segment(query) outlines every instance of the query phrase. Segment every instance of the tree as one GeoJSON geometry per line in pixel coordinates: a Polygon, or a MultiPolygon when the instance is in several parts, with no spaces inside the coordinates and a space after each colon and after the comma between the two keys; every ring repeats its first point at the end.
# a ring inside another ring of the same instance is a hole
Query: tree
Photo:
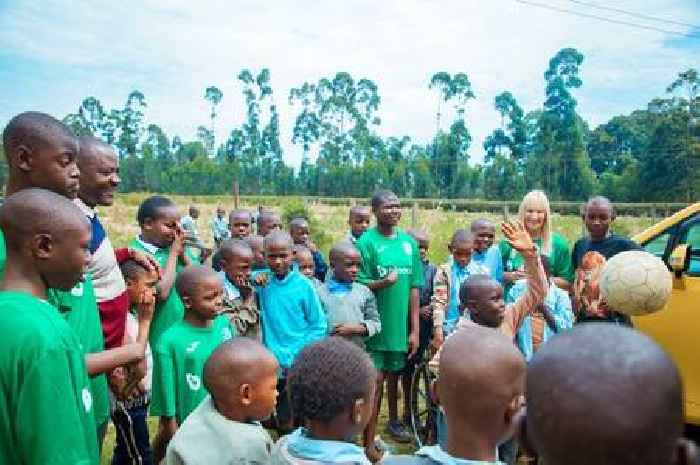
{"type": "Polygon", "coordinates": [[[208,147],[211,155],[213,155],[215,144],[215,119],[217,115],[216,108],[221,101],[223,96],[222,91],[218,87],[214,86],[210,86],[205,89],[204,99],[211,105],[211,111],[210,116],[211,122],[211,126],[210,130],[211,134],[210,145],[206,147],[208,147]]]}

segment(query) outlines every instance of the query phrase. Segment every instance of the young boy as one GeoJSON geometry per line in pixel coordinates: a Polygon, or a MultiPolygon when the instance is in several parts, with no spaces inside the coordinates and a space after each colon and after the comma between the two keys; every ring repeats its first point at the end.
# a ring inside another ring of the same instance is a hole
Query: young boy
{"type": "Polygon", "coordinates": [[[0,464],[99,464],[99,458],[92,399],[83,349],[75,333],[56,309],[47,302],[48,287],[68,292],[81,279],[89,261],[90,227],[82,212],[66,198],[42,189],[24,189],[6,199],[0,211],[0,227],[3,231],[7,265],[0,286],[0,326],[4,333],[0,341],[0,414],[0,464]],[[46,418],[50,412],[50,421],[39,421],[46,418]]]}
{"type": "Polygon", "coordinates": [[[279,440],[272,454],[271,465],[311,464],[352,464],[371,465],[363,450],[354,443],[354,439],[365,427],[372,413],[376,372],[369,357],[362,349],[342,338],[331,337],[306,347],[299,355],[290,370],[289,381],[292,409],[306,426],[279,440]]]}
{"type": "Polygon", "coordinates": [[[354,206],[350,208],[348,222],[350,229],[345,238],[352,243],[355,244],[362,234],[369,228],[371,211],[369,207],[363,206],[354,206]]]}
{"type": "Polygon", "coordinates": [[[325,283],[316,288],[328,320],[328,329],[330,334],[346,338],[363,348],[365,339],[373,336],[381,331],[381,324],[377,310],[376,298],[370,289],[356,281],[361,259],[359,252],[352,243],[345,241],[335,244],[330,250],[330,262],[333,273],[325,283]]]}
{"type": "Polygon", "coordinates": [[[626,315],[616,312],[607,310],[604,302],[597,300],[591,303],[581,298],[581,289],[586,278],[586,273],[582,271],[583,257],[588,252],[596,252],[608,259],[620,252],[640,249],[639,245],[624,236],[613,234],[610,229],[615,219],[615,212],[612,204],[606,197],[593,197],[586,203],[583,215],[583,219],[590,236],[582,238],[575,243],[572,254],[572,264],[575,271],[574,293],[576,297],[574,305],[579,322],[588,321],[607,321],[630,326],[632,321],[626,315]]]}
{"type": "Polygon", "coordinates": [[[260,210],[257,221],[257,232],[259,236],[265,237],[271,232],[275,230],[282,230],[282,223],[280,215],[274,211],[268,210],[260,210]]]}
{"type": "Polygon", "coordinates": [[[230,237],[231,233],[229,229],[229,223],[226,219],[226,213],[223,207],[219,205],[216,211],[216,216],[212,220],[210,225],[212,233],[216,248],[218,249],[221,243],[222,242],[230,237]]]}
{"type": "Polygon", "coordinates": [[[549,465],[613,464],[618,465],[688,465],[698,462],[690,442],[683,438],[684,419],[682,382],[676,366],[666,353],[648,337],[630,329],[614,325],[584,324],[554,338],[535,355],[528,368],[526,392],[527,402],[526,418],[521,423],[521,442],[534,451],[549,465]],[[643,396],[639,395],[643,385],[643,396]]]}
{"type": "Polygon", "coordinates": [[[372,197],[372,210],[376,218],[376,226],[367,230],[356,243],[362,258],[358,281],[374,291],[380,316],[382,331],[366,341],[366,346],[379,372],[377,393],[374,414],[366,432],[365,443],[369,459],[376,461],[382,457],[374,441],[377,417],[381,403],[384,380],[389,377],[389,420],[387,430],[395,439],[405,442],[411,441],[411,436],[399,420],[397,411],[398,379],[407,359],[415,355],[419,344],[419,290],[423,285],[423,272],[418,246],[413,238],[397,226],[402,213],[398,197],[391,191],[379,191],[372,197]]]}
{"type": "Polygon", "coordinates": [[[187,246],[200,250],[199,261],[203,263],[211,253],[211,249],[206,246],[200,237],[197,224],[200,213],[198,208],[191,204],[187,215],[181,218],[180,225],[185,237],[185,243],[187,246]]]}
{"type": "Polygon", "coordinates": [[[165,463],[169,465],[227,465],[236,463],[245,464],[268,464],[273,443],[269,434],[259,423],[273,413],[277,397],[277,371],[279,366],[274,356],[258,342],[247,338],[238,338],[222,343],[211,355],[204,365],[204,386],[210,394],[190,415],[181,426],[168,446],[165,463]]]}
{"type": "Polygon", "coordinates": [[[147,253],[155,258],[162,270],[162,276],[158,284],[158,299],[154,319],[152,323],[149,340],[151,347],[155,349],[161,336],[169,327],[183,318],[184,312],[183,304],[175,289],[174,283],[177,276],[185,266],[197,262],[190,250],[184,246],[185,237],[178,223],[179,213],[175,204],[168,198],[161,196],[152,196],[143,201],[138,210],[137,220],[142,232],[139,237],[131,241],[130,247],[147,253]]]}
{"type": "Polygon", "coordinates": [[[230,237],[238,239],[244,239],[251,235],[252,225],[252,215],[250,211],[245,209],[237,209],[230,212],[229,217],[229,221],[230,237]]]}
{"type": "Polygon", "coordinates": [[[315,244],[310,239],[310,231],[308,221],[303,218],[293,218],[290,223],[290,233],[295,245],[301,245],[309,249],[312,255],[315,269],[314,275],[321,283],[325,281],[325,279],[328,267],[321,252],[317,248],[315,244]]]}
{"type": "Polygon", "coordinates": [[[500,251],[497,245],[494,245],[495,239],[495,225],[488,219],[482,218],[473,221],[470,228],[472,234],[474,239],[474,248],[471,259],[476,264],[480,265],[487,270],[489,275],[498,282],[503,283],[503,263],[500,251]]]}
{"type": "Polygon", "coordinates": [[[440,360],[440,375],[435,385],[436,396],[445,413],[448,435],[445,446],[439,445],[423,447],[411,458],[396,457],[385,460],[385,465],[432,464],[504,464],[498,460],[497,446],[511,436],[515,427],[517,415],[521,408],[525,385],[526,365],[522,357],[510,340],[488,328],[474,325],[455,332],[445,342],[440,360]]]}
{"type": "Polygon", "coordinates": [[[326,318],[312,283],[291,267],[293,242],[288,233],[281,231],[272,231],[264,240],[265,255],[270,271],[270,278],[265,286],[256,288],[261,308],[263,340],[265,346],[273,352],[281,367],[278,389],[281,396],[277,408],[277,418],[279,429],[283,431],[290,431],[292,424],[292,417],[287,400],[286,382],[287,372],[296,356],[306,345],[324,337],[327,329],[326,318]]]}
{"type": "Polygon", "coordinates": [[[151,415],[160,417],[159,430],[154,443],[154,462],[158,464],[164,455],[166,446],[179,426],[206,396],[206,391],[202,386],[201,378],[205,361],[220,343],[230,339],[235,335],[235,330],[224,316],[220,315],[223,291],[219,276],[211,269],[203,266],[192,265],[185,268],[177,279],[176,286],[185,308],[184,319],[172,325],[162,336],[158,344],[154,348],[154,357],[153,402],[151,408],[151,415]]]}
{"type": "Polygon", "coordinates": [[[294,264],[299,272],[313,283],[316,288],[322,284],[315,276],[315,265],[312,253],[306,246],[295,244],[292,249],[294,264]]]}
{"type": "Polygon", "coordinates": [[[256,235],[250,235],[245,238],[246,243],[250,246],[253,253],[253,257],[252,270],[255,271],[265,270],[267,267],[267,263],[265,259],[264,248],[264,240],[262,236],[256,235]]]}
{"type": "Polygon", "coordinates": [[[219,274],[223,284],[223,308],[222,312],[231,322],[237,330],[238,335],[250,337],[259,340],[261,336],[260,331],[260,315],[253,286],[251,282],[251,275],[253,259],[253,251],[247,243],[239,239],[231,239],[223,242],[220,250],[222,270],[219,274]]]}

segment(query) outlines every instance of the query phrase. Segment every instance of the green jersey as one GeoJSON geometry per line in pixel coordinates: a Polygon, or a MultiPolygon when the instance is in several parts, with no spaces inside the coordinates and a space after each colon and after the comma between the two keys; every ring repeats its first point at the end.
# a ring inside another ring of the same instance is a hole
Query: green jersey
{"type": "Polygon", "coordinates": [[[2,333],[0,340],[0,464],[17,464],[91,465],[99,463],[97,441],[93,416],[93,402],[89,386],[83,351],[75,334],[54,307],[47,302],[25,293],[6,291],[0,293],[0,326],[2,333]]]}
{"type": "MultiPolygon", "coordinates": [[[[153,320],[150,327],[149,340],[152,347],[156,346],[161,335],[173,324],[182,320],[184,316],[184,306],[173,284],[167,299],[164,301],[159,300],[156,304],[153,320]]],[[[159,248],[151,244],[143,242],[141,239],[134,239],[129,244],[129,248],[140,250],[149,254],[157,261],[162,269],[166,265],[170,252],[170,248],[159,248]]],[[[196,263],[198,261],[189,248],[185,250],[190,260],[196,263]]],[[[179,274],[184,267],[179,259],[176,268],[176,274],[179,274]]]]}
{"type": "Polygon", "coordinates": [[[178,424],[182,424],[184,420],[208,394],[202,382],[204,364],[214,350],[223,342],[230,339],[236,334],[228,319],[219,315],[208,328],[196,327],[183,320],[172,325],[161,337],[158,345],[153,348],[154,372],[152,391],[151,415],[157,416],[176,417],[178,424]]]}
{"type": "MultiPolygon", "coordinates": [[[[83,350],[85,354],[98,353],[104,351],[104,341],[101,323],[91,278],[87,276],[84,282],[79,282],[71,291],[62,291],[54,289],[48,289],[48,298],[51,304],[55,306],[64,317],[77,336],[83,350]]],[[[100,428],[109,418],[110,412],[108,384],[104,373],[90,378],[90,385],[93,401],[93,408],[96,426],[100,428]]]]}
{"type": "MultiPolygon", "coordinates": [[[[571,260],[571,253],[568,241],[563,237],[557,233],[552,233],[551,238],[551,249],[547,255],[549,259],[552,276],[562,278],[572,283],[573,281],[573,272],[571,260]]],[[[524,270],[524,261],[522,256],[517,250],[513,249],[507,241],[502,240],[499,245],[505,271],[524,270]]],[[[543,242],[541,238],[533,240],[539,252],[541,251],[543,242]]],[[[507,286],[506,293],[512,286],[512,284],[507,286]]]]}
{"type": "Polygon", "coordinates": [[[406,352],[409,332],[408,322],[410,293],[411,289],[422,287],[424,283],[423,271],[418,246],[415,240],[400,228],[396,228],[393,237],[388,237],[381,234],[375,226],[365,232],[358,240],[356,244],[361,254],[362,259],[358,281],[364,284],[384,278],[392,270],[397,272],[398,276],[396,283],[375,292],[382,331],[367,340],[366,344],[368,351],[391,351],[406,352]]]}
{"type": "Polygon", "coordinates": [[[4,272],[6,264],[7,257],[5,240],[3,231],[0,228],[0,281],[4,276],[4,272]]]}

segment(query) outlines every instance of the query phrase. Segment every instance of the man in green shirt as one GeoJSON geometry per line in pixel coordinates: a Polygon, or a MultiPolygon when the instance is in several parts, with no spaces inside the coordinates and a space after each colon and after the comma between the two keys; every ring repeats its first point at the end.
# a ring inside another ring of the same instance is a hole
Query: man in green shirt
{"type": "Polygon", "coordinates": [[[419,289],[423,284],[423,272],[418,246],[413,238],[397,226],[401,216],[400,202],[396,195],[389,191],[379,191],[372,197],[372,210],[376,218],[377,226],[366,231],[358,240],[356,244],[361,253],[362,259],[358,281],[366,285],[375,292],[382,331],[366,341],[366,346],[379,372],[378,385],[373,416],[365,433],[365,445],[369,459],[379,459],[381,455],[374,444],[377,417],[381,403],[384,378],[388,379],[389,411],[388,431],[396,438],[405,442],[411,440],[410,436],[398,420],[397,403],[398,380],[407,358],[415,355],[418,346],[419,310],[419,289]]]}
{"type": "Polygon", "coordinates": [[[47,301],[48,287],[66,291],[78,283],[89,260],[90,228],[80,210],[64,197],[42,189],[25,189],[7,198],[0,212],[0,227],[4,233],[7,266],[0,285],[0,327],[4,328],[0,343],[0,464],[33,464],[98,465],[99,459],[94,420],[94,402],[89,385],[83,350],[75,333],[47,301]]]}

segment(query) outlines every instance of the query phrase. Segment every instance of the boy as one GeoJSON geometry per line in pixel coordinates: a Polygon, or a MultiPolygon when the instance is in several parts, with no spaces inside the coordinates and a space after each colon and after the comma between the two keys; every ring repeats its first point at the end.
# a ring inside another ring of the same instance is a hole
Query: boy
{"type": "Polygon", "coordinates": [[[292,366],[289,376],[292,409],[306,426],[279,440],[272,454],[271,464],[278,465],[333,463],[371,465],[363,450],[354,443],[354,439],[365,427],[372,413],[376,372],[370,359],[364,351],[355,345],[341,338],[331,337],[308,346],[302,350],[292,366]]]}
{"type": "Polygon", "coordinates": [[[99,464],[99,458],[92,399],[83,350],[75,333],[56,309],[47,302],[48,287],[68,292],[81,279],[89,261],[90,227],[82,212],[66,198],[43,189],[24,189],[6,199],[0,211],[0,227],[3,231],[7,265],[0,286],[0,326],[4,330],[0,342],[0,407],[0,464],[99,464]]]}
{"type": "Polygon", "coordinates": [[[521,408],[525,382],[526,365],[522,357],[511,341],[502,335],[487,328],[475,325],[456,331],[445,342],[440,360],[440,376],[435,383],[435,394],[445,413],[448,435],[445,446],[439,445],[422,447],[412,458],[390,458],[385,461],[385,465],[454,464],[504,464],[497,459],[497,446],[513,434],[517,416],[521,408]]]}
{"type": "Polygon", "coordinates": [[[253,251],[247,243],[239,239],[231,239],[223,242],[220,250],[222,270],[219,274],[222,280],[224,293],[223,298],[223,308],[222,313],[229,319],[236,329],[238,335],[250,337],[259,340],[261,336],[260,331],[260,314],[256,300],[255,292],[250,280],[253,260],[253,251]]]}
{"type": "Polygon", "coordinates": [[[219,344],[232,338],[235,334],[235,330],[224,316],[220,315],[223,291],[219,276],[211,269],[203,266],[192,265],[185,268],[177,279],[176,286],[185,308],[184,319],[172,325],[162,336],[158,344],[154,348],[154,357],[153,402],[151,408],[151,415],[160,417],[159,429],[154,444],[154,460],[157,464],[163,458],[166,446],[179,426],[206,396],[201,380],[205,361],[219,344]]]}
{"type": "Polygon", "coordinates": [[[315,276],[315,265],[312,253],[306,246],[300,245],[293,245],[293,252],[294,262],[299,272],[313,283],[316,288],[322,284],[315,276]]]}
{"type": "Polygon", "coordinates": [[[252,227],[252,216],[250,211],[245,209],[237,209],[230,212],[228,226],[229,224],[230,236],[233,238],[240,239],[244,239],[249,236],[250,236],[252,227]]]}
{"type": "Polygon", "coordinates": [[[381,324],[374,295],[370,289],[356,281],[361,259],[360,254],[353,244],[347,241],[336,243],[330,250],[330,261],[333,272],[326,282],[318,287],[317,291],[328,320],[328,329],[330,334],[343,337],[363,348],[365,339],[373,336],[381,331],[381,324]]]}
{"type": "Polygon", "coordinates": [[[315,269],[314,275],[321,283],[325,281],[327,270],[327,265],[322,254],[317,248],[315,244],[310,239],[310,231],[308,221],[303,218],[293,218],[290,223],[290,233],[295,245],[301,245],[309,249],[312,255],[315,269]]]}
{"type": "Polygon", "coordinates": [[[194,205],[190,205],[188,215],[181,218],[180,225],[185,237],[185,244],[190,247],[200,250],[199,261],[203,263],[211,253],[211,250],[204,244],[199,235],[197,223],[200,213],[198,208],[194,205]]]}
{"type": "Polygon", "coordinates": [[[247,338],[238,338],[223,343],[211,354],[204,367],[204,386],[210,394],[190,415],[181,426],[168,446],[165,465],[227,465],[237,463],[268,464],[273,443],[268,433],[259,422],[269,417],[274,410],[278,393],[276,389],[278,364],[273,355],[258,342],[247,338]]]}
{"type": "Polygon", "coordinates": [[[260,210],[258,217],[257,224],[257,232],[259,236],[266,237],[271,231],[278,230],[282,230],[282,223],[281,218],[279,214],[273,211],[269,210],[260,210]]]}
{"type": "Polygon", "coordinates": [[[131,241],[130,247],[147,253],[155,258],[162,270],[162,276],[158,284],[158,299],[154,319],[152,323],[149,340],[151,347],[155,349],[162,334],[174,323],[182,320],[184,313],[184,307],[175,289],[174,283],[177,276],[184,267],[196,261],[188,248],[184,245],[185,237],[178,223],[179,215],[176,205],[168,198],[161,196],[153,196],[144,200],[137,211],[137,220],[142,232],[139,237],[131,241]]]}
{"type": "MultiPolygon", "coordinates": [[[[620,313],[607,310],[605,303],[597,299],[593,302],[587,302],[583,297],[581,292],[586,278],[586,273],[582,271],[583,257],[588,252],[596,252],[608,259],[620,252],[640,249],[639,245],[624,236],[614,234],[609,230],[615,219],[615,212],[612,204],[606,197],[593,197],[586,203],[582,217],[590,236],[582,238],[575,243],[572,254],[572,266],[576,270],[574,283],[575,307],[579,322],[590,321],[606,321],[631,326],[631,321],[629,317],[620,313]]],[[[597,287],[597,282],[592,284],[597,287]]]]}
{"type": "Polygon", "coordinates": [[[422,265],[417,245],[414,239],[397,226],[402,213],[398,197],[392,191],[378,191],[372,198],[372,210],[376,219],[376,226],[367,230],[356,243],[362,258],[358,281],[374,291],[380,316],[382,331],[366,341],[367,348],[379,372],[377,392],[374,414],[366,432],[365,443],[369,459],[378,461],[381,455],[374,442],[377,417],[381,403],[384,380],[389,378],[389,420],[387,430],[395,439],[405,442],[411,441],[411,436],[398,419],[397,409],[398,377],[408,358],[413,357],[418,349],[419,339],[419,289],[424,285],[422,265]]]}
{"type": "Polygon", "coordinates": [[[433,320],[435,336],[439,346],[445,334],[451,334],[460,316],[459,295],[460,287],[470,276],[479,275],[489,275],[488,270],[471,259],[474,246],[474,237],[471,232],[460,228],[454,232],[448,248],[451,254],[450,260],[438,267],[434,280],[433,288],[434,290],[432,302],[433,308],[433,320]]]}
{"type": "Polygon", "coordinates": [[[284,231],[272,231],[264,240],[265,255],[270,272],[270,278],[265,286],[255,288],[260,301],[263,338],[264,345],[273,352],[281,367],[278,389],[281,396],[277,408],[277,420],[280,431],[290,431],[292,424],[292,418],[287,399],[286,385],[287,373],[297,354],[308,344],[325,337],[327,328],[326,318],[312,283],[291,267],[293,245],[291,237],[284,231]]]}
{"type": "Polygon", "coordinates": [[[363,206],[354,206],[350,208],[348,222],[350,229],[345,238],[352,243],[355,244],[362,234],[369,228],[370,222],[370,216],[371,212],[369,207],[363,206]]]}
{"type": "Polygon", "coordinates": [[[696,463],[697,457],[690,442],[683,438],[684,417],[682,384],[677,368],[667,354],[647,336],[633,330],[615,325],[583,324],[553,339],[536,354],[528,368],[526,392],[527,402],[526,418],[521,423],[521,440],[528,448],[532,449],[549,465],[613,464],[618,465],[687,465],[696,463]],[[644,393],[640,399],[640,386],[644,393]]]}
{"type": "Polygon", "coordinates": [[[218,249],[221,243],[222,242],[230,237],[231,233],[229,229],[229,223],[226,219],[226,213],[222,206],[218,205],[216,212],[216,216],[212,220],[210,225],[212,233],[216,248],[218,249]]]}
{"type": "Polygon", "coordinates": [[[474,239],[474,248],[471,259],[476,264],[480,265],[487,270],[489,275],[498,282],[503,283],[503,263],[500,251],[497,245],[494,245],[495,239],[495,226],[489,219],[481,218],[473,221],[470,228],[472,234],[474,239]]]}
{"type": "Polygon", "coordinates": [[[245,238],[245,242],[249,245],[253,253],[253,257],[252,270],[254,271],[265,270],[267,267],[264,251],[264,241],[262,236],[256,235],[250,235],[245,238]]]}

